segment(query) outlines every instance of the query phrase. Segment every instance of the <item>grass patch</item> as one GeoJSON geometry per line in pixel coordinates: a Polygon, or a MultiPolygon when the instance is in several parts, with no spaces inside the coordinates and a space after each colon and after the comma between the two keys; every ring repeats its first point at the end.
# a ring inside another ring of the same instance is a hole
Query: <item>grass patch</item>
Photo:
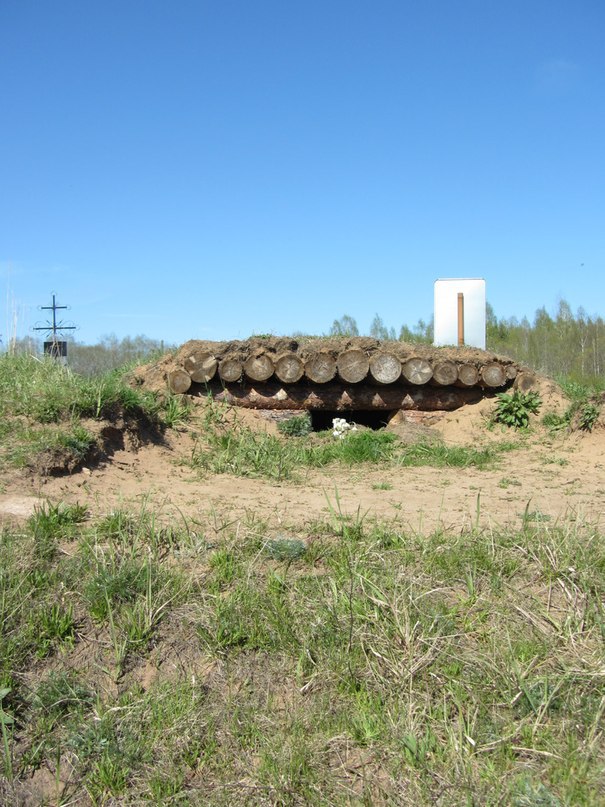
{"type": "Polygon", "coordinates": [[[81,424],[81,419],[108,420],[124,417],[136,419],[140,424],[150,424],[157,428],[178,428],[190,417],[190,405],[180,396],[170,396],[160,399],[156,394],[131,386],[127,369],[115,370],[95,378],[84,378],[47,356],[41,359],[32,356],[3,354],[0,358],[0,463],[18,467],[35,464],[38,457],[57,458],[57,467],[69,470],[81,463],[95,445],[95,437],[81,424]]]}
{"type": "Polygon", "coordinates": [[[511,443],[502,443],[496,446],[479,449],[462,446],[447,446],[443,444],[430,442],[415,444],[402,448],[397,461],[400,465],[408,467],[422,466],[443,467],[454,467],[458,468],[475,467],[482,469],[490,468],[495,466],[498,456],[501,452],[513,450],[518,446],[511,443]]]}
{"type": "Polygon", "coordinates": [[[569,379],[559,379],[559,384],[570,401],[570,405],[563,414],[546,413],[542,420],[543,424],[553,432],[568,430],[592,431],[597,422],[602,410],[604,385],[601,379],[594,379],[592,384],[579,383],[569,379]]]}
{"type": "Polygon", "coordinates": [[[338,440],[326,436],[292,437],[285,439],[257,432],[237,424],[233,427],[211,426],[197,443],[192,454],[191,464],[197,468],[217,473],[231,473],[235,475],[265,477],[279,481],[294,478],[299,468],[319,468],[337,462],[347,466],[365,462],[378,463],[389,459],[393,456],[396,440],[395,436],[386,432],[361,431],[353,432],[338,440]]]}
{"type": "Polygon", "coordinates": [[[482,469],[494,467],[501,452],[516,449],[516,443],[502,443],[495,447],[480,449],[471,447],[449,446],[435,442],[410,445],[402,444],[392,432],[365,430],[352,431],[335,440],[331,433],[310,434],[303,437],[289,436],[285,439],[264,433],[256,432],[238,423],[225,423],[211,406],[207,415],[203,432],[199,435],[191,456],[192,467],[215,473],[229,473],[241,476],[264,477],[278,481],[296,479],[304,469],[319,468],[332,464],[351,466],[367,463],[389,466],[477,467],[482,469]]]}
{"type": "Polygon", "coordinates": [[[47,357],[41,359],[28,355],[14,355],[4,354],[0,359],[0,416],[26,416],[30,421],[40,424],[58,423],[81,417],[99,418],[112,416],[117,411],[143,413],[149,416],[156,416],[159,408],[156,396],[132,387],[127,383],[125,371],[116,370],[96,379],[88,379],[74,373],[67,367],[47,357]]]}
{"type": "Polygon", "coordinates": [[[93,522],[81,510],[48,504],[21,530],[4,530],[0,542],[0,683],[3,771],[18,804],[39,768],[52,772],[47,801],[232,804],[263,800],[281,804],[401,803],[434,804],[446,788],[449,804],[596,804],[605,785],[601,731],[604,680],[602,658],[605,635],[605,536],[589,525],[552,523],[527,510],[517,531],[420,535],[342,512],[336,503],[327,521],[313,528],[313,540],[300,528],[270,536],[260,522],[221,527],[220,542],[196,542],[185,526],[177,535],[152,514],[117,512],[93,522]],[[56,551],[58,541],[70,541],[70,554],[56,551]]]}
{"type": "Polygon", "coordinates": [[[310,415],[307,413],[300,415],[296,415],[280,421],[277,424],[277,428],[280,433],[287,436],[297,437],[306,436],[312,432],[312,424],[310,415]]]}

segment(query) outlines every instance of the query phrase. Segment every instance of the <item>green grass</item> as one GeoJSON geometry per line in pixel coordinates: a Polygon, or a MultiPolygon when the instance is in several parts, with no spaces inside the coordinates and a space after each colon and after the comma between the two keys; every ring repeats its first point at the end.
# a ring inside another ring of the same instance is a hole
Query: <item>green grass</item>
{"type": "Polygon", "coordinates": [[[217,473],[230,473],[236,475],[266,477],[277,480],[293,479],[300,468],[319,468],[334,462],[350,465],[366,462],[378,463],[393,457],[396,439],[394,435],[384,432],[362,431],[348,434],[343,440],[335,440],[330,437],[289,437],[285,439],[252,430],[237,424],[232,427],[211,427],[206,430],[194,448],[191,460],[193,467],[217,473]]]}
{"type": "Polygon", "coordinates": [[[582,402],[593,396],[605,391],[605,383],[602,376],[596,376],[588,380],[580,380],[566,376],[558,376],[557,382],[567,397],[573,402],[582,402]]]}
{"type": "Polygon", "coordinates": [[[283,438],[252,430],[238,423],[225,423],[216,410],[210,407],[202,432],[198,436],[190,461],[194,468],[215,473],[228,473],[240,476],[263,477],[279,481],[298,478],[304,469],[319,468],[334,464],[353,466],[366,463],[387,466],[476,467],[482,469],[495,467],[500,453],[518,448],[516,443],[501,443],[493,447],[478,449],[473,447],[447,446],[438,442],[405,445],[392,433],[384,430],[374,431],[367,429],[347,433],[342,439],[334,439],[331,433],[310,434],[305,436],[283,438]]]}
{"type": "Polygon", "coordinates": [[[73,373],[70,369],[47,357],[41,359],[27,355],[14,356],[5,354],[0,357],[0,416],[25,416],[31,421],[41,424],[57,423],[83,417],[99,418],[112,415],[116,411],[144,413],[150,416],[155,415],[159,408],[155,396],[130,386],[126,381],[124,372],[117,370],[95,379],[88,379],[73,373]]]}
{"type": "Polygon", "coordinates": [[[283,435],[295,437],[305,436],[311,433],[312,429],[312,423],[310,415],[307,413],[290,417],[277,423],[277,429],[283,435]]]}
{"type": "Polygon", "coordinates": [[[387,482],[379,482],[373,484],[372,487],[373,490],[392,490],[393,486],[391,483],[387,482]]]}
{"type": "Polygon", "coordinates": [[[563,391],[570,401],[568,408],[564,413],[560,414],[549,412],[544,415],[542,419],[543,424],[553,432],[568,430],[592,431],[597,422],[602,409],[605,386],[602,379],[594,378],[591,383],[583,383],[567,378],[561,378],[557,380],[563,391]]]}
{"type": "Polygon", "coordinates": [[[457,468],[476,467],[480,469],[494,468],[500,453],[517,449],[517,445],[513,443],[500,443],[495,446],[481,449],[463,446],[449,446],[439,443],[420,443],[402,448],[398,460],[398,464],[409,467],[426,465],[434,467],[453,467],[457,468]]]}
{"type": "Polygon", "coordinates": [[[178,428],[190,417],[190,405],[180,397],[170,396],[161,399],[153,393],[132,386],[129,382],[127,369],[115,370],[95,378],[84,378],[50,358],[37,358],[33,356],[3,354],[0,358],[0,465],[21,467],[38,464],[43,472],[45,464],[70,470],[84,460],[95,446],[95,438],[82,423],[82,419],[100,420],[105,419],[114,420],[121,417],[134,418],[140,423],[152,424],[156,427],[178,428]]]}
{"type": "Polygon", "coordinates": [[[273,534],[260,522],[172,527],[150,512],[116,511],[96,521],[81,508],[49,503],[20,529],[5,529],[0,536],[0,682],[4,786],[15,804],[27,792],[36,769],[50,770],[45,803],[247,804],[434,804],[446,791],[448,804],[600,804],[605,783],[602,737],[605,624],[605,535],[589,524],[550,522],[526,508],[515,530],[416,535],[394,522],[380,522],[342,512],[337,500],[326,521],[307,529],[299,523],[273,534]],[[199,532],[216,536],[200,543],[199,532]]]}

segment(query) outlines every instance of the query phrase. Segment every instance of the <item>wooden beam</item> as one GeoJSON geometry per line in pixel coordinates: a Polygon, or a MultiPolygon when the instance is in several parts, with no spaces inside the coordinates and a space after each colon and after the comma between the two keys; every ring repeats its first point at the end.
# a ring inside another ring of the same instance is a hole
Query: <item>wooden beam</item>
{"type": "Polygon", "coordinates": [[[458,346],[462,346],[465,344],[464,325],[464,294],[459,292],[457,296],[458,308],[458,346]]]}
{"type": "Polygon", "coordinates": [[[399,385],[386,387],[363,385],[350,385],[331,382],[319,385],[299,384],[285,386],[275,382],[249,384],[245,383],[222,386],[214,380],[199,390],[198,394],[205,397],[210,391],[215,400],[246,408],[276,410],[378,411],[399,409],[427,411],[454,410],[466,404],[476,403],[484,397],[484,391],[477,387],[473,388],[414,386],[399,385]]]}

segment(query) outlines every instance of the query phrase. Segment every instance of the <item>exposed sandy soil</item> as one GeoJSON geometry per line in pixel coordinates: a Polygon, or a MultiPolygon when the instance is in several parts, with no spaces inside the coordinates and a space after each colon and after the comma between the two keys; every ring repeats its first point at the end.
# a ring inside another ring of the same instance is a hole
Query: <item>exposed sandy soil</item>
{"type": "MultiPolygon", "coordinates": [[[[519,526],[526,510],[554,522],[565,519],[600,522],[605,511],[605,429],[601,423],[593,432],[551,435],[536,422],[530,434],[520,436],[509,430],[485,428],[494,400],[485,400],[474,406],[432,416],[421,425],[403,417],[390,427],[411,440],[420,432],[442,438],[448,445],[483,445],[514,441],[519,447],[501,454],[497,469],[386,468],[365,465],[350,469],[336,467],[301,473],[299,481],[278,483],[265,480],[198,473],[184,464],[193,450],[195,421],[183,432],[168,432],[163,444],[133,445],[128,442],[103,465],[60,477],[44,477],[16,472],[3,480],[0,496],[0,518],[24,518],[43,500],[75,502],[87,505],[93,514],[106,513],[115,508],[148,509],[162,513],[166,519],[186,520],[205,529],[219,529],[229,522],[246,526],[259,519],[275,530],[313,531],[313,526],[339,507],[342,513],[392,521],[404,529],[425,533],[440,527],[456,532],[477,524],[484,527],[519,526]]],[[[275,431],[275,423],[262,413],[238,409],[238,417],[252,427],[275,431]]],[[[555,392],[543,390],[546,411],[562,405],[555,392]]]]}

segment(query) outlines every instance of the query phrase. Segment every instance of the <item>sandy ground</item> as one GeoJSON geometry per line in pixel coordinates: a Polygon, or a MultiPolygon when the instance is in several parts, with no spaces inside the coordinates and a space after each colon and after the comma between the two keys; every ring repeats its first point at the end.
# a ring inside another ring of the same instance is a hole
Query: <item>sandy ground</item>
{"type": "MultiPolygon", "coordinates": [[[[486,417],[494,402],[484,401],[479,405],[443,415],[429,427],[448,444],[480,446],[514,440],[519,447],[501,454],[497,469],[384,468],[365,465],[351,469],[331,468],[301,474],[299,481],[282,483],[223,475],[201,475],[184,464],[194,447],[191,432],[169,432],[164,445],[147,445],[136,451],[119,450],[107,464],[61,477],[43,477],[16,473],[3,480],[0,496],[0,519],[25,518],[43,500],[85,503],[95,515],[119,508],[160,512],[166,518],[220,530],[227,524],[249,529],[258,520],[275,530],[312,531],[315,525],[337,510],[350,516],[391,521],[401,528],[423,534],[439,528],[457,532],[473,526],[493,528],[520,526],[525,512],[553,523],[577,521],[601,524],[605,511],[605,429],[599,428],[590,434],[578,433],[552,436],[538,425],[527,435],[519,436],[509,430],[487,430],[486,417]]],[[[257,413],[245,414],[248,424],[264,429],[275,428],[257,413]]],[[[402,433],[411,426],[405,420],[396,427],[402,433]]]]}

